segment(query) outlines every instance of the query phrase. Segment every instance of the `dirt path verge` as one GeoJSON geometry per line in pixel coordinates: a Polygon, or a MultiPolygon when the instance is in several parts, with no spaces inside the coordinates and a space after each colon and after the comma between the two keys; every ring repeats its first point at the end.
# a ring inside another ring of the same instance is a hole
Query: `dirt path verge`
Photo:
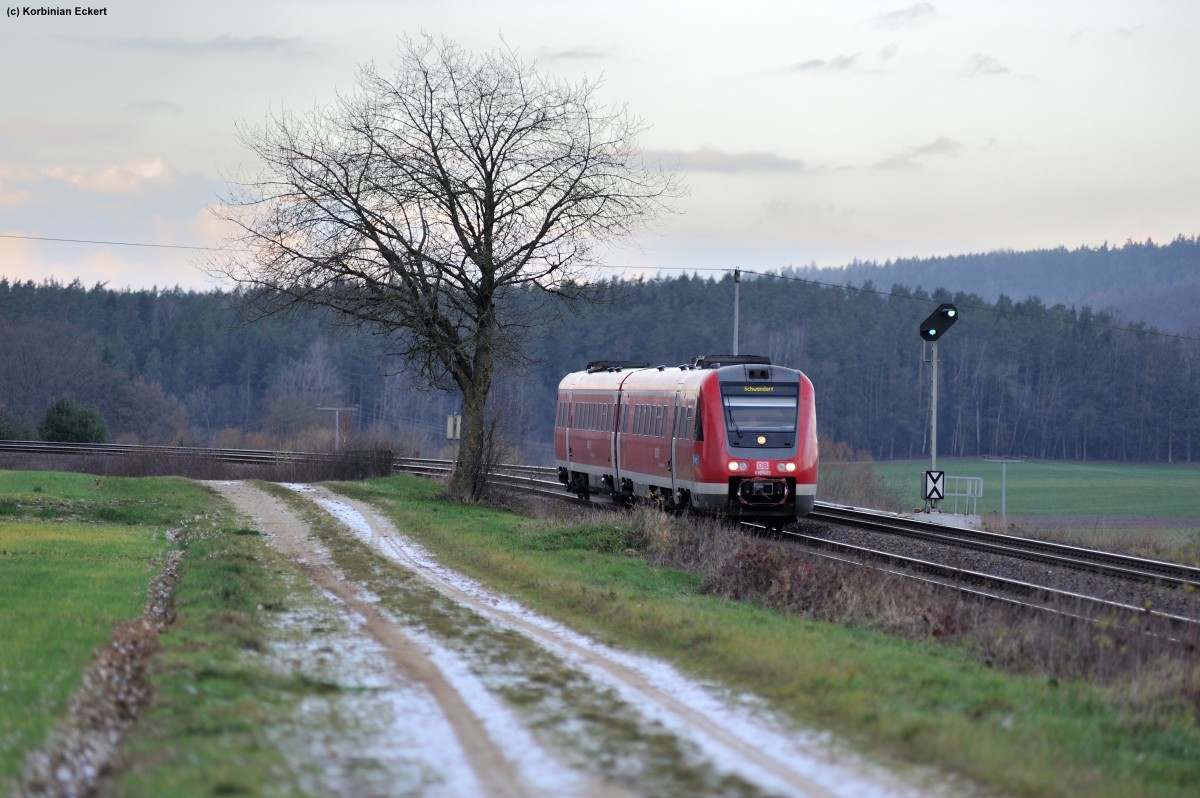
{"type": "Polygon", "coordinates": [[[449,602],[458,614],[449,621],[462,633],[451,642],[429,632],[437,623],[403,615],[385,595],[390,588],[382,582],[356,582],[334,565],[327,550],[308,533],[304,520],[283,501],[244,483],[222,483],[215,486],[291,557],[310,580],[362,620],[362,630],[387,651],[397,679],[430,692],[464,753],[464,760],[487,795],[552,795],[689,794],[833,796],[917,794],[896,778],[846,753],[821,735],[791,731],[749,705],[731,702],[659,661],[602,646],[441,566],[373,507],[316,487],[289,486],[339,520],[349,532],[433,591],[437,599],[422,600],[428,607],[449,602]]]}

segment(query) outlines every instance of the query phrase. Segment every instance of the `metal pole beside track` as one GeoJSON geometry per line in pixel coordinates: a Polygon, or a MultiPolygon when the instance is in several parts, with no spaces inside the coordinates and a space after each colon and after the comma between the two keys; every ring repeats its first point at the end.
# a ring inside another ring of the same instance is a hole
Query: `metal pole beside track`
{"type": "Polygon", "coordinates": [[[734,275],[734,304],[732,354],[739,355],[739,320],[740,298],[740,269],[735,268],[734,275]]]}
{"type": "Polygon", "coordinates": [[[937,417],[938,395],[938,341],[934,339],[931,343],[931,428],[930,436],[931,471],[937,472],[936,462],[937,448],[937,417]]]}

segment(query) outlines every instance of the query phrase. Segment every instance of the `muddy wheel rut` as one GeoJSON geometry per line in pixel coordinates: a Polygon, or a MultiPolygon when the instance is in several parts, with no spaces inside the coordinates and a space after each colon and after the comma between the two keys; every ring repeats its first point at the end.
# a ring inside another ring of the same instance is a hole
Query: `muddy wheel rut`
{"type": "MultiPolygon", "coordinates": [[[[538,615],[439,564],[373,507],[313,486],[290,486],[294,494],[337,519],[345,536],[370,549],[379,562],[351,576],[306,517],[304,502],[283,499],[245,482],[221,482],[211,484],[250,520],[340,612],[354,633],[366,637],[387,662],[386,676],[397,688],[425,696],[440,718],[421,721],[422,729],[398,729],[423,715],[401,706],[394,710],[393,730],[429,745],[439,756],[411,794],[513,796],[560,795],[788,795],[807,796],[928,794],[846,753],[822,736],[789,730],[765,714],[685,678],[668,665],[606,647],[538,615]]],[[[344,780],[332,786],[353,792],[357,786],[344,780]]],[[[393,782],[391,794],[410,794],[393,782]]],[[[326,649],[351,648],[335,642],[326,649]]]]}

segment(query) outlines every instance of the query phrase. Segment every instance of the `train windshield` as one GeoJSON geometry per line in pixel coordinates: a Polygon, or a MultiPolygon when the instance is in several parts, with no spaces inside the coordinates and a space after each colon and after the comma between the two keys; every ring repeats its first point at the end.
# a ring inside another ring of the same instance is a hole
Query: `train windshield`
{"type": "Polygon", "coordinates": [[[726,425],[730,434],[741,434],[749,432],[768,432],[795,433],[797,424],[798,391],[796,385],[725,385],[722,389],[726,425]]]}

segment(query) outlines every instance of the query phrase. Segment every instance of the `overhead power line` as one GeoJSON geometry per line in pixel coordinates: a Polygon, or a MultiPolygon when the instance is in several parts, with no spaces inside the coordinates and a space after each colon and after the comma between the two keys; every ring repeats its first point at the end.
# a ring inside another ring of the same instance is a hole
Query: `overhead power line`
{"type": "Polygon", "coordinates": [[[31,236],[11,234],[0,234],[0,238],[41,241],[60,243],[70,243],[136,247],[216,251],[249,251],[244,249],[186,245],[174,245],[154,243],[126,242],[50,237],[31,236]]]}

